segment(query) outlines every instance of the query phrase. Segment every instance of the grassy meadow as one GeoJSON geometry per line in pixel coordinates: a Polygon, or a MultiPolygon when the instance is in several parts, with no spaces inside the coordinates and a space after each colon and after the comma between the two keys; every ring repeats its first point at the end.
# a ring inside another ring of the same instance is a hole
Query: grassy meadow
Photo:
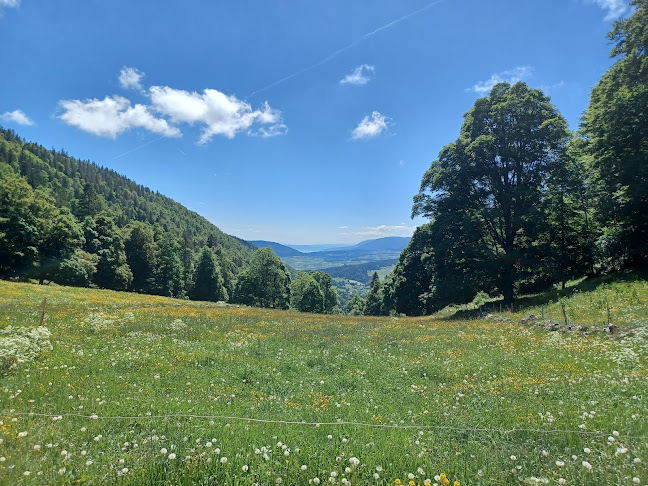
{"type": "MultiPolygon", "coordinates": [[[[220,485],[329,484],[415,484],[505,485],[512,484],[627,485],[648,483],[648,283],[637,280],[573,289],[564,303],[572,323],[604,328],[608,304],[622,337],[601,332],[550,332],[537,326],[519,324],[519,319],[532,312],[562,320],[559,302],[528,300],[524,312],[501,312],[511,320],[443,314],[421,318],[381,318],[316,315],[193,302],[135,294],[0,282],[0,327],[6,340],[16,328],[37,327],[43,298],[48,297],[45,324],[52,336],[35,358],[18,360],[0,376],[0,484],[216,484],[220,485]]],[[[483,306],[498,313],[496,303],[483,306]]]]}

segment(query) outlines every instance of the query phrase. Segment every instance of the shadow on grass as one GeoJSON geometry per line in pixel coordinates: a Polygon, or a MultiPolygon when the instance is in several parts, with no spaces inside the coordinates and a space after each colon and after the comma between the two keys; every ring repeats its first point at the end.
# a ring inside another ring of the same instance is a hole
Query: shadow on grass
{"type": "Polygon", "coordinates": [[[438,318],[445,321],[463,320],[480,318],[489,313],[502,312],[520,313],[530,308],[536,308],[545,305],[557,303],[562,298],[570,298],[574,293],[591,292],[606,284],[622,282],[633,282],[641,280],[648,280],[648,269],[640,271],[625,271],[603,276],[589,277],[584,279],[573,285],[568,286],[564,289],[554,288],[545,292],[531,295],[527,295],[516,298],[512,303],[505,303],[501,300],[488,302],[475,309],[460,309],[451,314],[438,318]]]}

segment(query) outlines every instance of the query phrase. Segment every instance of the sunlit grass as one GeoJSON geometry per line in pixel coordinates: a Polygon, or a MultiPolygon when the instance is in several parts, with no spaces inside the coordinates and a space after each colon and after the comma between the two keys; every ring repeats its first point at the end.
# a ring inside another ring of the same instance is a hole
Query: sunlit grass
{"type": "MultiPolygon", "coordinates": [[[[647,483],[648,440],[633,437],[648,436],[648,336],[646,332],[646,282],[634,280],[575,294],[565,303],[573,321],[600,322],[600,302],[610,303],[619,324],[638,331],[622,339],[604,334],[560,333],[519,325],[516,319],[540,308],[531,304],[507,323],[487,319],[381,318],[315,315],[192,302],[126,293],[0,282],[0,326],[37,326],[43,297],[48,297],[45,324],[52,333],[52,351],[45,350],[38,359],[4,372],[0,382],[0,484],[62,484],[118,482],[124,484],[297,484],[330,483],[375,484],[442,483],[441,472],[463,484],[560,484],[637,484],[647,483]],[[241,421],[234,417],[280,421],[334,424],[322,426],[241,421]],[[61,414],[63,418],[20,415],[25,412],[61,414]],[[336,424],[341,422],[395,426],[389,428],[336,424]],[[95,419],[64,414],[97,415],[95,419]]],[[[544,313],[561,315],[560,303],[546,303],[544,313]]]]}

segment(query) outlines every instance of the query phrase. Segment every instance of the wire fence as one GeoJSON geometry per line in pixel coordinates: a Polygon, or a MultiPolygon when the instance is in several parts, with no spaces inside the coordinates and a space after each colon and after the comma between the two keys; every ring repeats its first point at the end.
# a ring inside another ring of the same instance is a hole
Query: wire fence
{"type": "MultiPolygon", "coordinates": [[[[290,421],[233,416],[215,415],[181,414],[169,414],[137,416],[109,416],[89,415],[74,413],[49,413],[2,411],[0,414],[12,416],[27,416],[57,418],[62,417],[68,417],[92,420],[141,420],[174,419],[182,418],[230,421],[237,421],[266,424],[307,426],[311,427],[330,426],[349,426],[373,428],[399,429],[437,430],[460,432],[484,432],[508,434],[519,432],[542,434],[572,434],[601,437],[611,437],[610,433],[596,431],[557,429],[513,428],[509,429],[480,427],[459,427],[447,425],[384,424],[347,421],[323,422],[290,421]]],[[[648,436],[620,435],[614,436],[614,440],[628,439],[633,440],[648,440],[648,436]]]]}

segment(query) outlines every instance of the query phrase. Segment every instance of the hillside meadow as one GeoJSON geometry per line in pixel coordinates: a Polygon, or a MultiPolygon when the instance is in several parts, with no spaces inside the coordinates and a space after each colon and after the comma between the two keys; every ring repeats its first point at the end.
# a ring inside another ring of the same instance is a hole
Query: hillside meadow
{"type": "MultiPolygon", "coordinates": [[[[301,484],[423,484],[499,485],[518,484],[625,485],[648,483],[648,331],[646,325],[647,283],[640,280],[606,284],[574,293],[565,302],[572,321],[603,329],[609,303],[620,333],[550,332],[537,326],[518,323],[528,312],[471,319],[448,315],[418,318],[327,316],[186,301],[129,293],[0,282],[0,327],[4,367],[0,381],[0,484],[301,484]],[[19,331],[38,326],[43,298],[48,297],[44,331],[19,331]]],[[[559,303],[547,303],[545,312],[557,320],[561,314],[559,303]]]]}

